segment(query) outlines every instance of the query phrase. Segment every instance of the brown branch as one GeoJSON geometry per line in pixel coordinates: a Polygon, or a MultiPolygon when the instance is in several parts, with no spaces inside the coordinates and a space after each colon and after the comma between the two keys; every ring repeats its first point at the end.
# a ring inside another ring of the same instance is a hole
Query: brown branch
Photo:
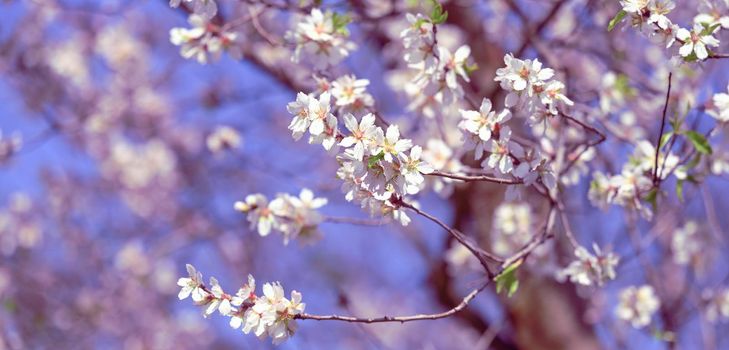
{"type": "Polygon", "coordinates": [[[653,181],[654,187],[659,185],[658,172],[658,161],[660,149],[660,143],[664,132],[666,119],[667,110],[669,102],[671,88],[672,86],[672,73],[669,73],[668,80],[668,86],[666,94],[665,102],[663,110],[660,130],[658,135],[656,144],[655,149],[654,170],[653,177],[653,181]]]}
{"type": "Polygon", "coordinates": [[[471,252],[479,261],[486,271],[489,277],[492,278],[496,276],[491,270],[486,261],[486,259],[490,260],[493,262],[502,263],[504,260],[478,247],[472,243],[459,231],[450,227],[439,219],[401,200],[397,204],[403,207],[410,209],[420,215],[435,223],[441,227],[454,237],[454,238],[471,252]]]}
{"type": "Polygon", "coordinates": [[[473,182],[477,181],[486,182],[490,182],[500,184],[523,184],[523,180],[517,179],[508,179],[492,177],[487,175],[463,175],[448,173],[438,171],[434,171],[424,175],[444,177],[447,178],[464,181],[465,182],[473,182]]]}
{"type": "Polygon", "coordinates": [[[729,53],[712,53],[706,58],[709,59],[722,59],[729,58],[729,53]]]}
{"type": "MultiPolygon", "coordinates": [[[[568,121],[575,123],[579,125],[584,129],[597,135],[598,135],[598,139],[581,144],[582,145],[584,144],[585,148],[576,155],[565,167],[560,173],[560,175],[566,173],[571,167],[575,165],[582,155],[591,147],[597,146],[603,142],[607,139],[605,134],[599,130],[559,110],[559,114],[562,116],[568,121]]],[[[577,149],[578,145],[573,151],[577,149]]]]}
{"type": "Polygon", "coordinates": [[[379,226],[383,225],[388,222],[384,220],[364,219],[360,218],[338,217],[334,217],[328,216],[323,219],[324,222],[332,223],[345,224],[359,225],[366,226],[379,226]]]}
{"type": "Polygon", "coordinates": [[[294,316],[295,319],[304,319],[322,321],[339,321],[361,323],[374,323],[397,322],[403,323],[407,322],[423,320],[434,320],[448,317],[455,314],[464,309],[475,296],[485,289],[490,283],[492,279],[488,279],[477,288],[473,290],[463,298],[461,302],[450,310],[444,312],[432,314],[421,314],[409,316],[385,316],[373,318],[361,318],[348,316],[328,315],[314,315],[305,313],[294,316]]]}

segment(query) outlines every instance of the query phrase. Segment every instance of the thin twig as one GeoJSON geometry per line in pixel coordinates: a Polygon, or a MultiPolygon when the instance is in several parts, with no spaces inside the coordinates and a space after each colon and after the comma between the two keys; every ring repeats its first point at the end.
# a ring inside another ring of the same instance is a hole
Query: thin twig
{"type": "Polygon", "coordinates": [[[360,218],[340,217],[336,217],[328,216],[323,219],[324,222],[333,223],[350,224],[354,225],[371,226],[379,226],[387,224],[387,220],[377,219],[364,219],[360,218]]]}
{"type": "Polygon", "coordinates": [[[668,86],[666,94],[665,102],[663,110],[660,131],[658,135],[656,144],[655,149],[656,149],[655,153],[654,166],[653,183],[655,187],[659,184],[658,175],[658,161],[660,149],[660,143],[664,132],[666,119],[667,110],[669,102],[670,94],[672,83],[672,71],[668,77],[668,86]]]}
{"type": "Polygon", "coordinates": [[[432,320],[444,318],[451,316],[462,310],[468,305],[471,300],[488,286],[492,279],[488,279],[477,288],[473,290],[463,298],[461,302],[450,310],[441,313],[429,314],[421,314],[409,316],[386,316],[371,318],[361,318],[348,316],[330,315],[314,315],[305,313],[294,316],[295,319],[305,319],[323,321],[331,321],[329,320],[362,323],[373,323],[396,322],[404,323],[406,322],[424,320],[432,320]]]}
{"type": "Polygon", "coordinates": [[[485,182],[489,182],[501,184],[523,184],[523,180],[517,179],[507,179],[494,177],[486,175],[478,175],[474,176],[468,175],[462,175],[442,172],[440,171],[434,171],[424,175],[444,177],[447,178],[459,180],[466,182],[474,182],[478,181],[485,182]]]}
{"type": "Polygon", "coordinates": [[[565,232],[565,234],[573,248],[577,248],[581,246],[576,239],[573,231],[572,231],[570,223],[565,211],[563,202],[558,199],[557,202],[557,209],[559,213],[561,222],[565,232]]]}
{"type": "Polygon", "coordinates": [[[460,243],[470,251],[479,261],[486,271],[489,277],[492,278],[495,276],[485,259],[491,260],[493,262],[502,263],[504,260],[478,247],[472,243],[459,231],[450,227],[437,218],[407,203],[400,201],[399,204],[403,207],[407,208],[426,218],[440,226],[455,238],[460,243]]]}

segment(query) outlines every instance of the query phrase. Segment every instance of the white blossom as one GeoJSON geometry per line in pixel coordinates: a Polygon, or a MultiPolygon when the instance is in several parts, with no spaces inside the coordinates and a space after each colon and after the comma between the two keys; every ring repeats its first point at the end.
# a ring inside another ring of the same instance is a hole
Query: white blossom
{"type": "Polygon", "coordinates": [[[292,62],[299,62],[303,56],[318,69],[324,69],[329,66],[336,65],[349,55],[349,53],[357,47],[352,42],[348,40],[348,34],[345,27],[339,28],[335,27],[334,19],[334,13],[328,11],[324,12],[317,8],[313,8],[308,16],[296,24],[295,29],[286,33],[286,38],[295,44],[296,48],[292,57],[292,62]]]}
{"type": "Polygon", "coordinates": [[[634,328],[642,328],[650,324],[652,315],[660,308],[660,301],[656,295],[652,287],[648,285],[644,285],[639,287],[631,286],[620,291],[619,298],[619,304],[616,309],[616,316],[620,319],[631,323],[634,328]]]}
{"type": "Polygon", "coordinates": [[[205,300],[208,293],[203,289],[202,274],[195,269],[192,265],[188,264],[186,266],[188,277],[178,278],[177,285],[181,287],[178,297],[181,301],[191,295],[194,302],[199,303],[205,300]]]}
{"type": "Polygon", "coordinates": [[[411,148],[409,156],[402,152],[399,156],[400,164],[399,169],[404,181],[399,187],[404,189],[404,192],[408,194],[414,194],[418,192],[424,180],[423,174],[428,174],[434,171],[433,169],[428,163],[421,160],[422,148],[419,146],[415,146],[411,148]]]}
{"type": "Polygon", "coordinates": [[[331,94],[336,100],[335,104],[340,107],[342,111],[347,112],[357,113],[373,106],[374,101],[371,95],[367,92],[366,88],[370,82],[366,79],[358,79],[352,75],[345,75],[332,82],[331,94]]]}
{"type": "Polygon", "coordinates": [[[246,197],[244,202],[239,201],[234,204],[234,208],[239,211],[248,213],[247,219],[250,223],[251,229],[255,228],[260,235],[264,237],[268,235],[273,227],[277,224],[277,219],[270,208],[266,197],[261,194],[251,194],[246,197]]]}
{"type": "Polygon", "coordinates": [[[185,2],[192,10],[195,14],[205,18],[206,19],[210,19],[216,15],[217,11],[217,3],[213,0],[170,0],[169,5],[174,8],[179,7],[182,2],[185,2]]]}
{"type": "Polygon", "coordinates": [[[702,293],[703,300],[706,300],[705,314],[708,321],[714,323],[723,320],[729,320],[729,289],[725,288],[718,290],[707,290],[702,293]]]}
{"type": "Polygon", "coordinates": [[[376,154],[383,153],[384,158],[387,162],[391,162],[404,152],[408,150],[412,147],[412,141],[408,139],[400,139],[400,133],[397,125],[390,125],[385,132],[378,128],[375,137],[376,146],[373,153],[376,154]]]}
{"type": "Polygon", "coordinates": [[[698,262],[706,252],[706,242],[699,229],[699,225],[694,221],[688,221],[683,226],[676,229],[673,235],[671,244],[674,262],[680,265],[686,265],[698,262]]]}
{"type": "Polygon", "coordinates": [[[238,132],[234,128],[227,126],[219,126],[207,137],[206,142],[207,148],[213,153],[218,153],[225,150],[234,149],[240,146],[242,138],[238,132]]]}
{"type": "Polygon", "coordinates": [[[729,86],[728,84],[726,93],[717,93],[713,95],[712,100],[713,104],[711,105],[714,107],[708,110],[708,114],[715,118],[717,120],[721,122],[729,122],[729,86]]]}
{"type": "Polygon", "coordinates": [[[484,98],[478,111],[468,110],[459,110],[463,119],[459,125],[460,128],[477,136],[484,142],[491,140],[493,134],[498,134],[504,127],[504,123],[511,119],[511,114],[509,110],[505,109],[498,113],[491,109],[492,105],[490,99],[484,98]]]}
{"type": "Polygon", "coordinates": [[[467,60],[470,54],[470,47],[464,45],[458,48],[453,54],[447,49],[443,47],[439,47],[439,70],[440,70],[445,72],[445,80],[448,87],[452,89],[457,89],[457,76],[459,76],[466,81],[470,81],[465,68],[467,60]]]}
{"type": "Polygon", "coordinates": [[[372,114],[368,114],[362,117],[362,118],[358,124],[354,115],[348,114],[343,117],[346,128],[349,130],[350,134],[342,139],[340,143],[341,146],[347,148],[352,147],[354,158],[361,161],[365,153],[365,151],[370,149],[375,140],[377,127],[375,125],[375,116],[372,114]]]}
{"type": "MultiPolygon", "coordinates": [[[[248,275],[248,281],[238,291],[234,297],[225,293],[216,278],[210,278],[210,286],[204,286],[200,280],[202,276],[188,263],[188,271],[193,278],[181,278],[177,284],[189,289],[211,290],[204,295],[202,299],[195,302],[205,308],[203,315],[208,316],[219,310],[221,315],[230,317],[229,325],[234,329],[241,328],[245,334],[252,332],[260,338],[270,337],[274,344],[279,344],[291,337],[296,330],[296,316],[304,313],[305,305],[302,301],[302,294],[294,290],[288,300],[285,296],[283,288],[279,282],[271,283],[265,283],[262,288],[262,295],[257,295],[255,281],[252,275],[248,275]]],[[[193,294],[193,300],[195,297],[195,292],[191,290],[185,292],[193,294]]]]}
{"type": "Polygon", "coordinates": [[[597,245],[593,244],[594,255],[589,253],[584,247],[578,247],[574,252],[577,259],[572,262],[564,269],[558,273],[558,278],[563,279],[568,277],[571,282],[587,286],[596,285],[601,286],[606,281],[615,279],[616,275],[615,268],[619,262],[619,258],[611,252],[607,252],[603,253],[597,245]]]}
{"type": "Polygon", "coordinates": [[[703,25],[696,24],[691,32],[684,28],[680,28],[676,33],[676,38],[682,41],[683,43],[679,50],[679,54],[683,57],[687,57],[694,53],[699,60],[703,60],[707,58],[709,54],[706,46],[718,47],[721,42],[712,36],[712,33],[705,33],[703,25]]]}
{"type": "Polygon", "coordinates": [[[197,14],[191,14],[188,19],[191,29],[177,27],[170,29],[170,42],[175,45],[180,47],[180,52],[181,56],[187,59],[194,58],[201,64],[207,64],[211,59],[215,60],[219,59],[224,49],[227,49],[235,58],[239,58],[238,41],[242,38],[236,33],[219,27],[208,22],[208,18],[197,14]]]}

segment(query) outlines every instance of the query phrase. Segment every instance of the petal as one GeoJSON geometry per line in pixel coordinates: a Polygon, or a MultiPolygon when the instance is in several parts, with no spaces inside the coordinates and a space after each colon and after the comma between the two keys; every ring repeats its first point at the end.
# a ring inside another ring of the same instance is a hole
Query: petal
{"type": "Polygon", "coordinates": [[[686,57],[690,55],[693,50],[693,44],[689,43],[687,43],[680,47],[679,52],[679,53],[682,57],[686,57]]]}
{"type": "Polygon", "coordinates": [[[704,44],[700,42],[698,42],[694,45],[694,49],[696,53],[697,58],[701,60],[703,60],[707,58],[708,57],[708,53],[704,44]]]}
{"type": "Polygon", "coordinates": [[[486,116],[490,111],[492,107],[492,103],[491,102],[488,98],[484,98],[482,101],[479,111],[480,111],[481,115],[486,116]]]}

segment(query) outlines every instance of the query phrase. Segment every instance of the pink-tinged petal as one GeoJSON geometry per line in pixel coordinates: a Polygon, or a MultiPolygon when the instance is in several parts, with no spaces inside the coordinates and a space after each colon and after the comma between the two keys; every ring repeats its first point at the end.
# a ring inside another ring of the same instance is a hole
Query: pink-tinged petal
{"type": "Polygon", "coordinates": [[[490,100],[486,98],[485,97],[482,101],[479,111],[480,111],[481,115],[486,116],[490,111],[492,107],[492,104],[490,100]]]}

